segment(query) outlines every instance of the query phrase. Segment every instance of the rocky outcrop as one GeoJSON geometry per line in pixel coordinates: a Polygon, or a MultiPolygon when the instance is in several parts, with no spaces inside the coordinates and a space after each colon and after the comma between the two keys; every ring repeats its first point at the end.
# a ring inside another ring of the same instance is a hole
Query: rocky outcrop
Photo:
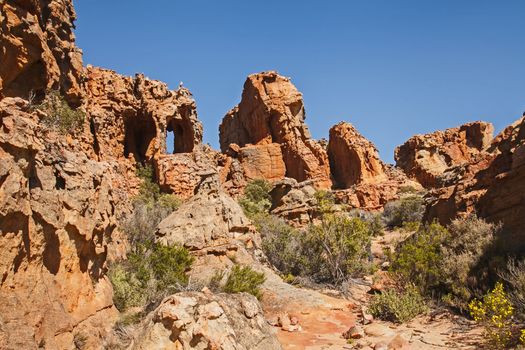
{"type": "Polygon", "coordinates": [[[37,98],[50,89],[59,90],[68,97],[69,102],[78,105],[81,97],[82,63],[82,52],[76,48],[73,31],[76,16],[71,0],[54,0],[48,1],[26,0],[2,1],[0,8],[0,96],[15,96],[27,98],[35,94],[37,98]]]}
{"type": "Polygon", "coordinates": [[[374,145],[360,134],[357,131],[350,123],[342,122],[331,128],[329,132],[328,155],[330,162],[331,173],[336,187],[341,188],[348,188],[354,185],[364,183],[378,183],[387,179],[384,171],[384,165],[380,159],[377,150],[374,145]]]}
{"type": "Polygon", "coordinates": [[[217,172],[201,173],[201,181],[198,186],[196,195],[184,203],[181,207],[166,218],[158,225],[157,240],[162,243],[167,244],[178,243],[189,249],[197,258],[192,267],[191,275],[197,280],[206,281],[210,279],[217,270],[222,270],[233,265],[233,261],[240,262],[253,262],[251,251],[261,244],[254,228],[244,214],[238,203],[225,193],[220,190],[219,178],[217,172]]]}
{"type": "Polygon", "coordinates": [[[423,135],[417,135],[411,138],[402,145],[396,148],[395,153],[396,165],[405,171],[408,176],[415,179],[425,187],[430,188],[439,187],[443,185],[444,180],[442,177],[446,170],[452,167],[464,165],[473,162],[480,153],[489,146],[492,140],[494,128],[492,124],[483,122],[474,122],[458,127],[423,135]]]}
{"type": "Polygon", "coordinates": [[[273,330],[265,320],[260,306],[256,298],[246,293],[234,294],[212,294],[208,292],[186,292],[167,297],[155,311],[132,348],[137,350],[156,349],[206,349],[229,350],[278,350],[282,349],[273,330]]]}
{"type": "Polygon", "coordinates": [[[473,212],[490,221],[503,223],[503,234],[500,238],[502,247],[507,250],[518,251],[524,248],[525,237],[522,230],[525,225],[525,116],[500,133],[484,153],[475,161],[460,168],[457,172],[461,174],[460,179],[451,185],[433,191],[430,196],[426,215],[427,221],[437,217],[442,223],[447,223],[457,216],[461,216],[473,212]]]}
{"type": "Polygon", "coordinates": [[[316,190],[311,181],[304,181],[299,183],[294,179],[287,178],[275,183],[270,193],[272,201],[271,213],[285,219],[289,222],[297,226],[305,226],[311,224],[315,218],[319,216],[317,208],[317,201],[315,197],[316,190]]]}
{"type": "Polygon", "coordinates": [[[197,117],[195,103],[189,90],[182,87],[175,91],[169,90],[166,84],[158,81],[150,80],[139,74],[134,78],[122,76],[110,70],[91,67],[87,67],[87,76],[86,94],[87,102],[86,109],[91,118],[92,128],[95,136],[99,155],[102,159],[128,158],[135,162],[152,161],[160,155],[170,153],[191,153],[195,147],[202,143],[202,126],[197,117]],[[174,132],[174,150],[167,150],[166,145],[167,132],[174,132]]]}
{"type": "Polygon", "coordinates": [[[301,181],[312,179],[318,187],[327,188],[331,186],[327,153],[320,144],[312,139],[304,122],[305,114],[302,96],[288,78],[283,77],[274,72],[264,72],[257,74],[250,75],[245,82],[240,104],[227,113],[220,126],[220,143],[222,151],[240,159],[241,166],[245,169],[245,177],[262,177],[272,180],[281,178],[285,176],[301,181]]]}
{"type": "Polygon", "coordinates": [[[30,113],[27,101],[17,98],[5,98],[0,103],[0,245],[2,249],[0,266],[0,339],[8,339],[2,344],[5,349],[69,349],[76,335],[84,337],[88,345],[95,346],[111,325],[117,314],[112,301],[112,288],[105,275],[109,241],[117,239],[117,201],[127,202],[125,195],[117,193],[120,176],[116,176],[114,164],[89,159],[80,138],[65,137],[51,129],[42,127],[39,111],[30,113]]]}

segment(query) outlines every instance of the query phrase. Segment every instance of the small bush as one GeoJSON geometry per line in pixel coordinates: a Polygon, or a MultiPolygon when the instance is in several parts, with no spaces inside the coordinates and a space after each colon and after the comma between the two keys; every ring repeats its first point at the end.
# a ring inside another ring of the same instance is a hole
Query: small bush
{"type": "Polygon", "coordinates": [[[475,321],[479,322],[484,326],[486,339],[488,343],[498,349],[507,348],[512,338],[512,319],[514,310],[502,283],[498,282],[495,287],[480,300],[474,300],[470,302],[468,307],[471,315],[475,321]]]}
{"type": "Polygon", "coordinates": [[[263,179],[256,179],[249,182],[246,187],[243,197],[240,199],[239,203],[247,217],[251,219],[258,215],[263,213],[267,213],[271,206],[271,197],[269,193],[272,188],[271,184],[267,181],[263,179]]]}
{"type": "Polygon", "coordinates": [[[446,228],[437,223],[433,223],[423,227],[417,232],[400,244],[393,256],[393,258],[391,270],[403,280],[412,282],[423,293],[427,293],[432,289],[437,287],[440,283],[442,279],[441,260],[442,260],[441,249],[441,244],[449,234],[446,228]]]}
{"type": "Polygon", "coordinates": [[[178,245],[166,246],[158,243],[148,242],[139,244],[128,256],[127,260],[111,265],[108,275],[114,288],[114,302],[119,311],[124,311],[131,307],[140,306],[158,301],[167,294],[179,291],[187,284],[188,280],[185,273],[190,267],[194,259],[187,249],[178,245]]]}
{"type": "Polygon", "coordinates": [[[402,227],[403,223],[410,222],[421,222],[424,212],[424,202],[422,197],[418,195],[409,195],[398,200],[389,202],[385,205],[383,213],[383,218],[388,227],[402,227]]]}
{"type": "Polygon", "coordinates": [[[384,291],[383,293],[374,295],[369,310],[373,316],[383,320],[401,323],[406,322],[427,311],[428,309],[422,296],[414,286],[410,286],[403,291],[398,291],[393,289],[384,291]]]}
{"type": "Polygon", "coordinates": [[[76,131],[82,127],[85,119],[85,113],[80,108],[72,109],[58,90],[48,91],[43,102],[33,108],[43,111],[47,116],[43,119],[45,125],[56,128],[62,133],[67,133],[76,131]]]}
{"type": "Polygon", "coordinates": [[[227,280],[222,290],[227,293],[237,293],[244,292],[249,293],[253,295],[259,299],[262,295],[261,293],[260,286],[264,283],[265,279],[264,273],[259,273],[253,270],[251,267],[247,266],[242,267],[238,265],[234,265],[228,276],[227,280]]]}
{"type": "Polygon", "coordinates": [[[300,236],[301,260],[304,267],[304,273],[315,281],[339,284],[351,276],[358,276],[367,273],[370,269],[370,250],[372,233],[368,223],[358,218],[351,218],[335,215],[325,215],[320,224],[310,226],[308,230],[300,236]]]}
{"type": "Polygon", "coordinates": [[[286,223],[283,219],[270,215],[266,215],[263,217],[259,216],[256,221],[256,225],[262,237],[262,248],[271,264],[283,273],[288,274],[299,275],[303,272],[301,260],[301,243],[300,239],[301,233],[286,223]]]}

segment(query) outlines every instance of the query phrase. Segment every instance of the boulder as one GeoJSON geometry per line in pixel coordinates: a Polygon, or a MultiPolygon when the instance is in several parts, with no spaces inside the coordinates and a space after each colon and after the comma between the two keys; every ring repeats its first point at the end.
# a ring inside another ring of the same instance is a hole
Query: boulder
{"type": "Polygon", "coordinates": [[[278,350],[282,349],[271,327],[267,324],[260,306],[256,298],[249,294],[244,293],[232,294],[216,294],[197,292],[187,292],[173,295],[166,298],[149,318],[134,344],[131,348],[136,350],[157,349],[206,349],[229,350],[278,350]]]}
{"type": "Polygon", "coordinates": [[[327,188],[331,186],[329,163],[325,149],[317,142],[312,139],[305,123],[305,114],[302,96],[288,78],[281,76],[274,71],[249,75],[244,85],[241,102],[226,114],[219,128],[221,150],[227,154],[232,149],[238,148],[242,159],[242,154],[249,154],[256,155],[262,162],[257,164],[244,162],[248,175],[269,176],[269,179],[282,178],[284,163],[285,175],[298,181],[313,180],[318,187],[327,188]],[[248,150],[242,149],[249,146],[248,150]]]}
{"type": "Polygon", "coordinates": [[[426,188],[430,188],[441,187],[443,182],[442,177],[446,170],[452,167],[468,164],[475,160],[490,144],[492,140],[494,128],[492,124],[478,121],[442,131],[438,131],[428,134],[414,136],[402,145],[396,148],[395,153],[395,157],[396,165],[405,171],[408,176],[416,180],[426,188]]]}

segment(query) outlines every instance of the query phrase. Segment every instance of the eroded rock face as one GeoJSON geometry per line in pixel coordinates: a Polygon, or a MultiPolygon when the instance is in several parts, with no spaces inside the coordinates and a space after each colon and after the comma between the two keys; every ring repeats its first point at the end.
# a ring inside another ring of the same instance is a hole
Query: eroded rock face
{"type": "Polygon", "coordinates": [[[197,292],[188,292],[173,295],[166,298],[154,312],[136,343],[132,348],[137,350],[156,349],[206,349],[229,350],[278,350],[282,349],[273,331],[266,321],[256,298],[249,294],[244,293],[230,294],[216,294],[197,292]]]}
{"type": "Polygon", "coordinates": [[[49,89],[61,90],[68,98],[70,102],[79,105],[81,96],[82,53],[75,45],[73,30],[76,15],[71,0],[54,0],[48,1],[26,0],[15,0],[13,1],[3,1],[0,6],[0,63],[0,96],[15,96],[28,98],[32,92],[38,95],[49,89]]]}
{"type": "Polygon", "coordinates": [[[360,134],[357,131],[350,123],[342,122],[330,128],[329,135],[328,154],[330,161],[330,166],[333,179],[336,187],[343,188],[348,188],[354,185],[364,183],[377,183],[386,180],[386,176],[384,172],[384,165],[380,159],[377,150],[374,145],[360,134]]]}
{"type": "Polygon", "coordinates": [[[27,101],[17,98],[5,98],[0,103],[0,244],[2,251],[0,258],[0,336],[8,340],[2,345],[9,349],[25,348],[69,349],[76,335],[82,334],[90,346],[98,343],[117,315],[112,300],[112,287],[104,275],[110,237],[115,239],[117,223],[117,178],[113,164],[92,160],[85,154],[80,140],[62,136],[54,131],[41,127],[39,113],[29,113],[27,101]]]}
{"type": "Polygon", "coordinates": [[[231,110],[224,118],[219,128],[221,151],[240,155],[241,163],[246,170],[247,177],[258,176],[273,180],[282,177],[283,172],[288,177],[301,181],[312,179],[318,187],[327,188],[331,186],[327,153],[320,144],[312,139],[304,122],[305,114],[302,96],[288,78],[283,77],[274,72],[264,72],[251,75],[246,80],[240,104],[231,110]],[[258,159],[257,162],[248,159],[248,155],[253,159],[258,159]]]}
{"type": "Polygon", "coordinates": [[[492,222],[503,222],[503,234],[500,238],[501,244],[506,250],[517,251],[525,247],[523,229],[525,225],[525,116],[500,133],[494,140],[488,149],[473,162],[463,167],[458,171],[461,175],[460,179],[451,185],[434,191],[431,195],[432,200],[427,209],[426,219],[438,218],[443,223],[449,223],[453,218],[475,212],[480,216],[492,222]]]}
{"type": "Polygon", "coordinates": [[[409,177],[414,178],[426,188],[441,187],[443,181],[441,177],[447,169],[456,166],[464,165],[470,163],[485,149],[489,146],[492,140],[494,128],[492,124],[483,122],[474,122],[458,127],[423,135],[417,135],[411,138],[404,144],[396,148],[395,153],[396,165],[405,171],[409,177]]]}
{"type": "Polygon", "coordinates": [[[195,103],[189,90],[181,88],[175,91],[169,90],[166,84],[158,81],[150,80],[139,74],[134,78],[122,76],[110,70],[91,67],[87,67],[86,108],[92,120],[92,127],[99,155],[103,159],[119,159],[127,158],[135,162],[151,161],[162,154],[181,153],[191,153],[195,147],[202,143],[202,126],[197,117],[195,103]],[[174,132],[174,150],[166,150],[166,132],[174,132]]]}

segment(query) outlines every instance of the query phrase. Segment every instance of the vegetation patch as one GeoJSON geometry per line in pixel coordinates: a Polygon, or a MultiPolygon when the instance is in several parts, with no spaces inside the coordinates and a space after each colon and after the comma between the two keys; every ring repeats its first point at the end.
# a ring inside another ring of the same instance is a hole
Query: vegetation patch
{"type": "Polygon", "coordinates": [[[85,112],[79,108],[72,109],[58,90],[52,90],[47,92],[43,102],[33,107],[45,113],[45,116],[42,122],[47,126],[55,128],[62,133],[69,133],[77,131],[81,128],[85,120],[86,116],[85,112]]]}
{"type": "Polygon", "coordinates": [[[400,323],[406,322],[421,314],[425,313],[428,309],[424,299],[419,292],[412,284],[404,290],[398,291],[394,289],[386,290],[380,294],[374,295],[369,310],[374,317],[388,321],[400,323]]]}

